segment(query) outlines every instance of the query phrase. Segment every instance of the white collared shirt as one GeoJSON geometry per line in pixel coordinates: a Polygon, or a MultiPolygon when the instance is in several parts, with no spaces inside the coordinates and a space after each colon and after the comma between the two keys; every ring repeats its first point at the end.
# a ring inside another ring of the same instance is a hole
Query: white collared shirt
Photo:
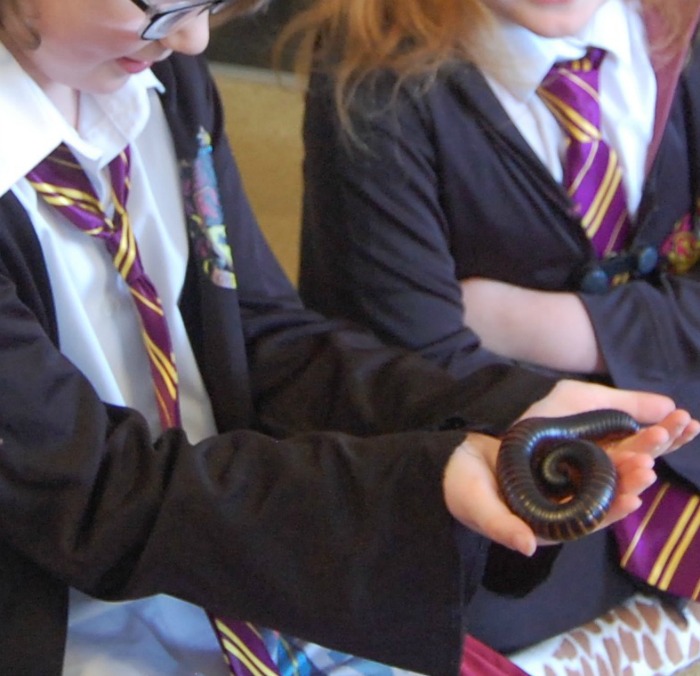
{"type": "MultiPolygon", "coordinates": [[[[104,402],[133,406],[144,414],[155,437],[161,429],[136,311],[125,285],[101,242],[78,230],[41,201],[23,176],[63,141],[70,146],[92,180],[101,199],[108,195],[107,164],[129,143],[132,153],[132,185],[128,207],[143,263],[161,297],[172,336],[178,366],[183,426],[193,443],[216,432],[212,411],[177,304],[184,281],[188,247],[175,154],[165,119],[155,93],[163,87],[150,71],[131,77],[124,87],[114,94],[81,96],[79,130],[73,129],[0,43],[0,194],[12,189],[28,213],[40,241],[50,278],[56,306],[61,350],[89,379],[104,402]]],[[[64,676],[181,676],[199,674],[222,676],[229,673],[204,610],[165,595],[127,603],[103,603],[72,590],[64,676]]]]}
{"type": "Polygon", "coordinates": [[[647,149],[652,136],[657,89],[655,76],[649,58],[645,30],[638,9],[624,0],[607,0],[578,35],[559,39],[541,37],[519,26],[497,20],[496,29],[488,40],[488,49],[479,51],[476,62],[511,119],[529,144],[558,181],[562,180],[565,136],[555,119],[536,93],[537,88],[555,62],[582,57],[589,46],[598,47],[608,52],[601,66],[600,89],[603,138],[619,153],[629,210],[634,215],[639,205],[644,180],[647,149]]]}

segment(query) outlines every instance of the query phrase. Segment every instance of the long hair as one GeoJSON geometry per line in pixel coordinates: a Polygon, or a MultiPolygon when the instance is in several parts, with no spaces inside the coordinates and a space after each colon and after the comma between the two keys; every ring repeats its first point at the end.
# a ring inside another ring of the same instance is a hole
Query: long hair
{"type": "Polygon", "coordinates": [[[490,15],[477,0],[316,0],[294,17],[280,36],[278,48],[287,48],[290,42],[296,41],[297,65],[303,68],[321,64],[328,66],[332,63],[334,73],[341,80],[353,80],[375,70],[389,69],[399,74],[427,73],[438,69],[442,64],[455,58],[470,58],[470,42],[490,15]]]}
{"type": "MultiPolygon", "coordinates": [[[[481,38],[493,20],[493,14],[478,0],[310,0],[305,8],[288,23],[276,43],[275,58],[280,61],[290,49],[295,55],[295,70],[303,75],[314,69],[325,69],[331,73],[334,81],[336,106],[343,122],[348,122],[347,109],[359,85],[383,72],[390,71],[396,78],[397,87],[409,78],[415,78],[427,86],[444,66],[457,62],[472,61],[476,50],[486,49],[481,38]]],[[[681,28],[680,6],[689,0],[640,0],[645,9],[655,11],[668,26],[669,46],[681,28]]],[[[656,49],[663,50],[667,45],[658,45],[656,49]]]]}

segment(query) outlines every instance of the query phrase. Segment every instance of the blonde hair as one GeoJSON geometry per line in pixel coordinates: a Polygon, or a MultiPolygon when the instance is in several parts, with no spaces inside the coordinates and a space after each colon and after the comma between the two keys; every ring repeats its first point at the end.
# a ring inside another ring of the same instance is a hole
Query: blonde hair
{"type": "MultiPolygon", "coordinates": [[[[289,49],[295,53],[295,69],[303,75],[314,69],[323,69],[331,73],[334,79],[336,105],[344,125],[348,122],[347,109],[359,85],[385,71],[395,74],[397,88],[409,78],[415,78],[428,87],[442,67],[455,62],[472,62],[475,50],[485,48],[480,38],[493,20],[493,14],[478,0],[314,0],[290,21],[281,34],[274,51],[275,59],[280,62],[289,49]]],[[[691,0],[640,0],[645,10],[656,11],[669,27],[669,45],[681,28],[680,5],[691,0]]]]}

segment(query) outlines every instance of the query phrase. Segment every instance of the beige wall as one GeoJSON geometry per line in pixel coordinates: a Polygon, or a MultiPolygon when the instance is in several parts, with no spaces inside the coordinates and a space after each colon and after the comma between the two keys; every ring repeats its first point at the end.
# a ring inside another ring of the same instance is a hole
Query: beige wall
{"type": "Polygon", "coordinates": [[[276,76],[267,71],[213,64],[212,68],[221,92],[227,118],[227,129],[249,198],[262,229],[288,275],[294,282],[297,277],[299,224],[301,205],[301,125],[303,109],[303,94],[294,79],[288,76],[276,76]]]}

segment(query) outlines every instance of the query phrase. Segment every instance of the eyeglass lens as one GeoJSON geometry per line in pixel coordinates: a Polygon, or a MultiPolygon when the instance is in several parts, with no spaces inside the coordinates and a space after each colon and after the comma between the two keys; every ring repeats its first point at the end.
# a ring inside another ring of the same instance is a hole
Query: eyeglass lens
{"type": "Polygon", "coordinates": [[[188,3],[184,5],[177,4],[170,9],[165,9],[153,15],[149,24],[142,33],[143,38],[149,40],[155,40],[164,38],[177,27],[180,23],[194,14],[199,14],[207,11],[215,13],[235,0],[208,0],[204,2],[188,3]]]}

